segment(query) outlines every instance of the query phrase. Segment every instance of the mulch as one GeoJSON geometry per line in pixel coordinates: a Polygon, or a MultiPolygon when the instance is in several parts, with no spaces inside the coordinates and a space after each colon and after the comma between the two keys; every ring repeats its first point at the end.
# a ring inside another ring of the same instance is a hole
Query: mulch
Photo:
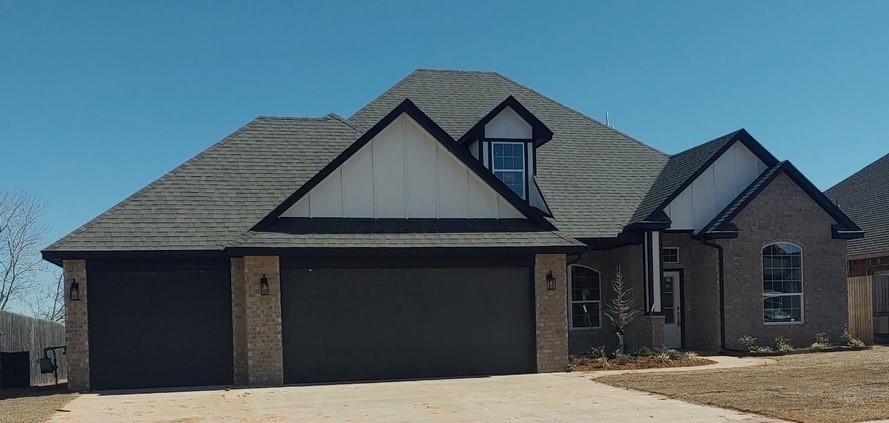
{"type": "Polygon", "coordinates": [[[684,357],[664,361],[656,357],[635,357],[629,360],[609,360],[607,369],[603,367],[599,359],[590,357],[572,357],[570,363],[570,371],[590,371],[613,370],[636,370],[662,368],[702,366],[716,363],[714,361],[704,358],[690,358],[684,357]]]}

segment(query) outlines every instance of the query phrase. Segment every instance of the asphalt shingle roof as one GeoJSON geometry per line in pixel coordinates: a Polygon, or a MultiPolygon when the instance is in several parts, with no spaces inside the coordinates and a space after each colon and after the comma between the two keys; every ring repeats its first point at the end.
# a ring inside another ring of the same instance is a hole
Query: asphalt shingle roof
{"type": "Polygon", "coordinates": [[[350,119],[358,128],[367,129],[406,98],[410,99],[455,139],[459,138],[489,112],[511,95],[554,132],[553,139],[538,149],[538,183],[554,217],[553,223],[561,231],[575,238],[613,237],[619,234],[630,219],[667,160],[668,156],[553,100],[496,73],[454,71],[418,70],[408,76],[355,114],[350,119]]]}
{"type": "Polygon", "coordinates": [[[661,170],[652,186],[633,215],[631,222],[639,222],[644,220],[654,212],[663,207],[665,202],[691,178],[706,166],[721,150],[722,152],[740,131],[740,130],[722,136],[700,145],[671,156],[666,164],[661,170]]]}
{"type": "Polygon", "coordinates": [[[88,251],[93,250],[196,250],[221,249],[233,242],[355,140],[359,133],[350,123],[334,114],[321,118],[257,118],[221,141],[157,180],[62,239],[51,245],[46,250],[88,251]]]}
{"type": "Polygon", "coordinates": [[[889,153],[826,191],[826,195],[838,204],[839,208],[853,220],[866,234],[865,238],[848,241],[848,254],[852,256],[889,253],[889,153]]]}

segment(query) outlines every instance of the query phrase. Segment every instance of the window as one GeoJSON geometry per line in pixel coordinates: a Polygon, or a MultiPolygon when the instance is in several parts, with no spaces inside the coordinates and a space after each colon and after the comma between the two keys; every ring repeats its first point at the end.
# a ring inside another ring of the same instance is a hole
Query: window
{"type": "Polygon", "coordinates": [[[492,170],[495,175],[522,198],[525,199],[525,144],[512,142],[492,142],[493,156],[492,170]]]}
{"type": "Polygon", "coordinates": [[[663,263],[668,264],[674,264],[679,263],[679,248],[673,247],[662,248],[662,257],[663,263]]]}
{"type": "Polygon", "coordinates": [[[587,267],[573,264],[570,268],[570,327],[573,329],[580,329],[599,328],[601,325],[601,305],[600,276],[599,272],[587,267]]]}
{"type": "Polygon", "coordinates": [[[790,243],[780,242],[766,245],[762,251],[764,323],[769,324],[797,324],[802,322],[803,315],[802,272],[802,255],[800,247],[790,243]]]}

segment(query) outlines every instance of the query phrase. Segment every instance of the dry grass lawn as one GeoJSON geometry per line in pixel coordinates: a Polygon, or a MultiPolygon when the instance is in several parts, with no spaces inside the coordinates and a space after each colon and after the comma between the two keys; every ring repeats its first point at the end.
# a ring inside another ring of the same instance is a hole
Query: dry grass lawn
{"type": "Polygon", "coordinates": [[[597,378],[596,381],[616,386],[652,392],[695,403],[712,405],[784,419],[805,422],[844,422],[889,419],[889,347],[876,347],[872,350],[825,353],[815,353],[776,357],[777,364],[766,366],[718,370],[705,370],[671,373],[637,373],[597,378]]]}
{"type": "Polygon", "coordinates": [[[0,422],[33,423],[44,423],[58,410],[62,408],[78,394],[68,393],[65,384],[60,386],[32,388],[25,390],[0,390],[0,422]]]}

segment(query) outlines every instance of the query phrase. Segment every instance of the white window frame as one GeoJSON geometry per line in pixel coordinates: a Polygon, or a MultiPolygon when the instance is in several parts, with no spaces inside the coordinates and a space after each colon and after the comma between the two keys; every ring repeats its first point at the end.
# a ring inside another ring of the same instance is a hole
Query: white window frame
{"type": "Polygon", "coordinates": [[[762,314],[763,324],[767,326],[791,326],[802,325],[805,320],[805,300],[804,296],[805,286],[804,257],[804,248],[795,242],[783,241],[775,241],[763,245],[759,251],[760,259],[760,270],[761,274],[760,283],[760,289],[762,293],[762,297],[760,301],[762,305],[762,314]],[[764,285],[764,268],[763,251],[766,247],[777,244],[786,244],[796,246],[800,251],[800,293],[794,293],[772,294],[771,297],[799,296],[800,300],[800,320],[797,322],[766,322],[765,317],[764,299],[767,297],[763,289],[764,285]]]}
{"type": "Polygon", "coordinates": [[[602,273],[596,269],[582,264],[573,264],[569,266],[568,279],[568,316],[569,330],[593,330],[602,328],[602,320],[603,316],[602,303],[602,273]],[[575,268],[583,268],[597,273],[599,277],[599,300],[585,300],[575,301],[572,296],[573,286],[573,273],[575,268]],[[590,303],[598,303],[598,312],[599,316],[598,321],[598,326],[591,326],[575,327],[573,321],[573,304],[588,304],[590,303]]]}
{"type": "Polygon", "coordinates": [[[490,159],[491,167],[491,171],[496,177],[496,172],[505,172],[520,173],[523,184],[523,192],[520,194],[516,193],[523,199],[526,199],[529,190],[527,176],[527,166],[528,160],[525,142],[517,141],[518,142],[502,141],[491,141],[491,155],[490,159]],[[520,145],[522,153],[522,170],[512,169],[500,169],[496,168],[495,153],[494,153],[496,145],[520,145]]]}
{"type": "Polygon", "coordinates": [[[675,250],[676,252],[676,261],[668,261],[664,260],[663,263],[666,264],[679,264],[681,263],[680,256],[680,248],[678,247],[662,247],[661,257],[664,257],[663,250],[668,250],[666,249],[675,250]]]}

